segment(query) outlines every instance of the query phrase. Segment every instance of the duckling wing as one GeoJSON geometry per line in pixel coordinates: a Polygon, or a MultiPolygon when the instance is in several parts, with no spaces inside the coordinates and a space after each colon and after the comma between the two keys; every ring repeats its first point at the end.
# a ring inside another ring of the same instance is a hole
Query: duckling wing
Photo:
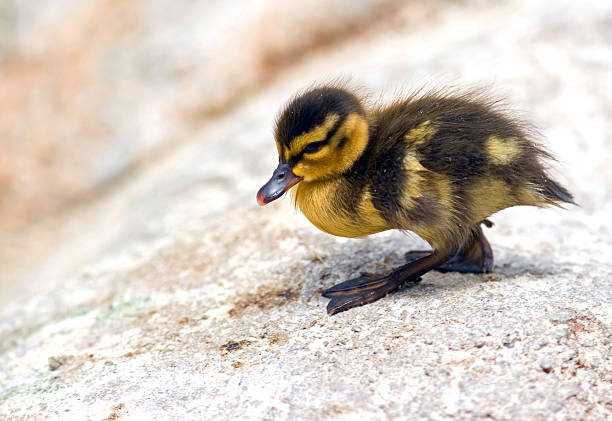
{"type": "Polygon", "coordinates": [[[372,202],[392,227],[414,231],[438,248],[455,247],[460,246],[480,222],[492,214],[507,207],[518,205],[531,205],[540,206],[572,201],[571,194],[558,183],[549,178],[544,169],[542,161],[551,157],[532,140],[532,134],[525,125],[499,110],[495,103],[474,95],[443,97],[439,93],[393,105],[379,114],[375,139],[377,156],[370,170],[372,182],[372,202]]]}

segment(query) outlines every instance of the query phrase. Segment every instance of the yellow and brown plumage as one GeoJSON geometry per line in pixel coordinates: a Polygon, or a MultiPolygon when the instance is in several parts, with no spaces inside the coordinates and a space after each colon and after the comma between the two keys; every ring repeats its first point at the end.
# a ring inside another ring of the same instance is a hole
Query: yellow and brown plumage
{"type": "Polygon", "coordinates": [[[383,277],[363,276],[344,282],[325,291],[324,296],[331,298],[327,311],[331,314],[377,300],[407,281],[414,281],[431,269],[477,273],[488,272],[494,268],[492,251],[480,227],[491,214],[508,207],[519,205],[545,206],[573,203],[572,194],[546,174],[542,161],[552,157],[535,143],[525,125],[500,110],[496,103],[477,93],[454,94],[437,91],[413,96],[384,107],[366,108],[364,101],[344,87],[323,86],[309,90],[290,101],[278,118],[275,135],[280,162],[272,177],[258,192],[257,200],[262,205],[276,199],[295,185],[292,191],[296,205],[315,226],[330,234],[347,237],[361,237],[390,229],[411,230],[431,244],[433,251],[407,253],[413,261],[383,277]]]}

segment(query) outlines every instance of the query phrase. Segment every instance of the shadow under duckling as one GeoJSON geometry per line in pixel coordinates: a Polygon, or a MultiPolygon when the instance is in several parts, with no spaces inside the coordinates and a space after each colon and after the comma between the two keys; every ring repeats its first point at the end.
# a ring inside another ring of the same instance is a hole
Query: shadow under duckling
{"type": "Polygon", "coordinates": [[[378,300],[404,283],[418,281],[423,274],[431,270],[485,273],[493,271],[493,253],[480,225],[492,225],[486,218],[504,208],[520,205],[543,206],[574,202],[571,193],[545,173],[543,162],[553,157],[534,142],[532,134],[525,124],[503,112],[497,102],[480,93],[452,93],[443,90],[414,95],[385,106],[368,109],[361,98],[344,87],[330,85],[313,88],[297,96],[288,103],[277,119],[275,134],[279,163],[271,178],[257,193],[258,204],[264,205],[280,197],[291,188],[295,204],[316,227],[331,234],[346,237],[361,237],[391,229],[411,230],[431,244],[433,251],[416,251],[407,253],[409,263],[384,276],[363,275],[341,283],[322,293],[331,299],[326,309],[330,315],[378,300]]]}

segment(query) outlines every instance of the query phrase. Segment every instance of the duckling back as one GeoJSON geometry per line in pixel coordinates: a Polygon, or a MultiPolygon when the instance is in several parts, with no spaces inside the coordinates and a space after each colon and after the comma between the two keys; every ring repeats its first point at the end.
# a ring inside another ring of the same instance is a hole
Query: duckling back
{"type": "Polygon", "coordinates": [[[437,249],[456,249],[461,247],[481,221],[497,211],[516,205],[542,206],[573,202],[572,195],[546,174],[543,162],[552,157],[533,141],[531,132],[526,125],[502,112],[497,104],[477,94],[447,95],[432,93],[419,98],[402,101],[380,110],[375,115],[374,130],[367,154],[373,158],[365,172],[371,181],[372,203],[391,227],[414,231],[428,241],[437,249]]]}

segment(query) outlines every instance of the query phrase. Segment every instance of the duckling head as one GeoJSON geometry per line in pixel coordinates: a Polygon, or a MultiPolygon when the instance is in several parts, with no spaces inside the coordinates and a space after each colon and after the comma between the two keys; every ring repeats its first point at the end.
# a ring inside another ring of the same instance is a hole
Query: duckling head
{"type": "Polygon", "coordinates": [[[368,124],[363,106],[357,97],[344,89],[336,87],[320,87],[306,92],[290,101],[278,117],[275,132],[275,139],[279,157],[279,164],[271,178],[257,193],[257,200],[260,205],[264,205],[280,197],[298,182],[311,182],[340,176],[348,170],[363,153],[368,143],[368,124]]]}

